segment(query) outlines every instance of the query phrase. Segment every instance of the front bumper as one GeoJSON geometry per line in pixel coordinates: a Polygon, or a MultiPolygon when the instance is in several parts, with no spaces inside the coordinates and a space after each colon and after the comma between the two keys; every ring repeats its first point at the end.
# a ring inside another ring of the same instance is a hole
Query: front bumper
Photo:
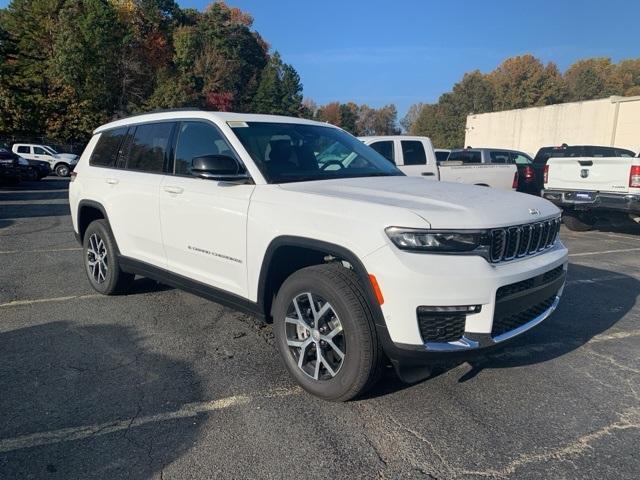
{"type": "Polygon", "coordinates": [[[542,196],[556,205],[565,208],[572,208],[578,210],[590,210],[617,211],[629,213],[640,213],[640,194],[609,193],[593,191],[584,192],[580,191],[564,190],[544,190],[542,196]],[[578,196],[578,194],[588,194],[592,197],[586,200],[578,196]]]}
{"type": "Polygon", "coordinates": [[[468,358],[477,352],[500,345],[520,335],[544,321],[556,308],[563,290],[567,266],[567,249],[558,241],[555,246],[537,255],[499,264],[490,264],[482,257],[449,255],[428,255],[403,252],[390,246],[377,251],[367,257],[367,271],[375,275],[386,301],[381,307],[381,317],[377,323],[377,330],[385,352],[395,365],[415,365],[431,363],[438,359],[468,358]],[[420,306],[439,307],[474,306],[480,309],[464,315],[458,337],[440,341],[427,340],[417,311],[420,306]],[[385,266],[376,271],[375,265],[385,266]]]}

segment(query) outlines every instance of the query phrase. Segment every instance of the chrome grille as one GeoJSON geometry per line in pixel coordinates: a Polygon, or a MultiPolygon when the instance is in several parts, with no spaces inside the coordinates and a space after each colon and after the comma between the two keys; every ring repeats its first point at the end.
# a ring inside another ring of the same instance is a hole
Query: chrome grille
{"type": "Polygon", "coordinates": [[[560,218],[555,218],[549,220],[523,225],[490,230],[490,259],[492,263],[496,263],[532,255],[545,250],[553,246],[556,242],[560,227],[560,218]]]}

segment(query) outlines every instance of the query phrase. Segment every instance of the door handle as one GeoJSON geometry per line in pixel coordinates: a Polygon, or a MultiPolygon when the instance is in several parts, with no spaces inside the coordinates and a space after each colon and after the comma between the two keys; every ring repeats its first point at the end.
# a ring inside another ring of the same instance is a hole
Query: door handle
{"type": "Polygon", "coordinates": [[[165,192],[167,192],[173,194],[179,194],[183,193],[184,189],[182,187],[174,186],[164,186],[163,188],[165,192]]]}
{"type": "Polygon", "coordinates": [[[114,185],[118,184],[119,182],[119,180],[114,178],[108,178],[105,180],[107,184],[114,185]]]}
{"type": "Polygon", "coordinates": [[[432,172],[422,172],[422,176],[434,176],[434,173],[432,172]]]}

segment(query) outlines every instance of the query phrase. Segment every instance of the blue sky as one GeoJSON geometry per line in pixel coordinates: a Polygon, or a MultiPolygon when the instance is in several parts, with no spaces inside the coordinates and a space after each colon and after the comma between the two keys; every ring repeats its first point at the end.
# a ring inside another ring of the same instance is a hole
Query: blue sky
{"type": "MultiPolygon", "coordinates": [[[[468,71],[478,69],[487,73],[509,56],[531,53],[545,61],[553,61],[563,70],[578,58],[606,56],[617,60],[640,56],[640,43],[637,32],[640,15],[640,2],[616,0],[599,1],[557,0],[524,1],[460,0],[439,1],[401,0],[394,1],[366,0],[321,0],[227,0],[228,4],[239,7],[253,15],[256,28],[275,50],[279,51],[286,62],[293,64],[301,75],[305,95],[322,104],[334,100],[367,103],[374,107],[395,102],[401,117],[412,102],[434,102],[468,71]]],[[[210,0],[177,0],[181,6],[202,9],[210,0]]],[[[7,0],[0,0],[0,5],[7,5],[7,0]]]]}

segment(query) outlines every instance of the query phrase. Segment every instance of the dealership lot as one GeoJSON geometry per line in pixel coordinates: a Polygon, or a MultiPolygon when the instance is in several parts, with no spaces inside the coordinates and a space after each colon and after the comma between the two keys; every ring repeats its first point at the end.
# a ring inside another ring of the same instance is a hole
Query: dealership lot
{"type": "Polygon", "coordinates": [[[269,478],[350,476],[357,478],[637,478],[640,465],[636,450],[640,440],[640,305],[640,228],[605,226],[587,234],[564,231],[560,234],[570,250],[569,280],[559,309],[549,320],[508,347],[473,362],[440,366],[431,379],[409,387],[398,382],[389,370],[384,381],[364,399],[344,404],[327,403],[303,393],[287,375],[274,348],[269,326],[218,305],[145,279],[136,280],[135,293],[124,297],[100,297],[87,283],[69,217],[66,180],[50,178],[0,192],[0,478],[269,478]]]}

